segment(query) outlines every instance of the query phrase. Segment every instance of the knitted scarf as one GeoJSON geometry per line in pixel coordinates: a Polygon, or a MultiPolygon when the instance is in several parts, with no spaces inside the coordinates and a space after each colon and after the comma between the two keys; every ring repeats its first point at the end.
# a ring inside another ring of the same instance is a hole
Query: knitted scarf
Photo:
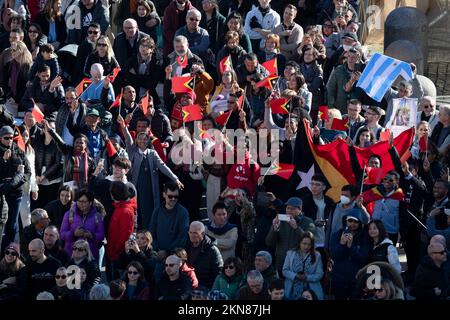
{"type": "Polygon", "coordinates": [[[73,179],[76,183],[77,186],[81,187],[87,185],[88,177],[88,156],[86,152],[87,151],[84,151],[80,153],[74,151],[73,157],[73,179]]]}

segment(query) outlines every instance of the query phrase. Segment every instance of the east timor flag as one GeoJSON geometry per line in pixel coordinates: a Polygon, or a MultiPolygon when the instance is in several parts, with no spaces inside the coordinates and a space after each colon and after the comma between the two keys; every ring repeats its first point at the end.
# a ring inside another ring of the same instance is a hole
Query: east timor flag
{"type": "Polygon", "coordinates": [[[277,58],[274,58],[272,59],[260,64],[269,72],[269,75],[276,75],[278,74],[277,65],[277,58]]]}
{"type": "Polygon", "coordinates": [[[201,120],[203,116],[201,110],[201,106],[197,104],[193,105],[185,106],[182,107],[183,118],[183,122],[189,122],[194,121],[201,120]]]}
{"type": "Polygon", "coordinates": [[[269,174],[274,174],[286,180],[289,180],[295,168],[296,167],[292,164],[274,162],[269,169],[268,175],[269,174]]]}
{"type": "Polygon", "coordinates": [[[227,71],[233,70],[233,67],[231,57],[230,55],[226,56],[219,62],[219,69],[221,74],[222,74],[227,71]]]}
{"type": "Polygon", "coordinates": [[[175,93],[181,93],[190,92],[194,90],[194,77],[190,76],[176,76],[172,78],[172,92],[175,93]]]}
{"type": "Polygon", "coordinates": [[[85,78],[76,86],[75,90],[78,98],[84,91],[92,82],[90,79],[86,78],[85,78]]]}
{"type": "Polygon", "coordinates": [[[347,119],[343,119],[333,118],[331,126],[331,129],[335,130],[344,131],[346,132],[347,131],[349,127],[348,125],[348,121],[347,119]]]}
{"type": "Polygon", "coordinates": [[[272,113],[277,114],[289,114],[289,112],[287,108],[287,104],[289,103],[289,99],[283,98],[279,98],[277,99],[271,99],[269,103],[272,110],[272,113]]]}
{"type": "Polygon", "coordinates": [[[266,78],[256,83],[256,87],[264,87],[270,90],[274,90],[273,89],[279,78],[279,77],[275,75],[271,75],[266,78]]]}

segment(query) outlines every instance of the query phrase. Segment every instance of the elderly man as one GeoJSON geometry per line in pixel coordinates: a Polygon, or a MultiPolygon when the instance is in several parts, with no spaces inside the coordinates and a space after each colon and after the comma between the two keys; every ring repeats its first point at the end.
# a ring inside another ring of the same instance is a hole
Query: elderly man
{"type": "Polygon", "coordinates": [[[174,48],[172,42],[173,39],[177,30],[185,24],[185,18],[189,10],[193,8],[193,6],[189,0],[174,0],[165,8],[163,16],[164,16],[163,31],[163,41],[164,45],[163,52],[164,56],[166,56],[173,51],[174,48]]]}
{"type": "Polygon", "coordinates": [[[135,56],[138,52],[139,43],[141,38],[148,35],[145,33],[138,30],[138,26],[136,20],[130,18],[123,21],[123,32],[118,34],[114,41],[113,49],[117,60],[120,66],[125,66],[127,61],[131,57],[135,56]]]}
{"type": "Polygon", "coordinates": [[[31,212],[31,224],[23,229],[23,236],[21,239],[21,248],[22,252],[26,252],[29,244],[32,240],[37,238],[43,240],[44,230],[49,224],[49,216],[45,209],[37,208],[31,212]]]}
{"type": "Polygon", "coordinates": [[[264,279],[265,285],[268,287],[270,283],[274,280],[278,279],[277,269],[276,271],[272,262],[272,255],[267,251],[260,251],[256,253],[254,262],[255,268],[258,272],[260,272],[264,279]]]}
{"type": "Polygon", "coordinates": [[[44,242],[40,239],[33,239],[28,246],[28,250],[30,258],[25,267],[18,280],[18,284],[26,294],[29,299],[35,299],[37,294],[40,292],[50,290],[54,285],[54,275],[56,274],[56,270],[61,266],[60,262],[51,256],[48,257],[44,254],[45,248],[44,242]]]}
{"type": "Polygon", "coordinates": [[[438,148],[440,154],[444,154],[450,144],[450,105],[440,105],[439,110],[439,121],[436,125],[430,138],[435,143],[438,148]]]}
{"type": "Polygon", "coordinates": [[[201,12],[194,8],[188,11],[186,15],[186,25],[180,28],[176,31],[175,36],[182,35],[186,37],[188,41],[190,50],[204,60],[206,60],[207,56],[206,54],[210,43],[208,31],[200,27],[199,26],[202,17],[201,12]]]}
{"type": "Polygon", "coordinates": [[[90,27],[90,23],[93,21],[97,22],[100,25],[101,31],[104,35],[109,26],[109,11],[107,7],[103,6],[101,0],[81,0],[78,4],[78,10],[72,7],[72,8],[68,10],[72,10],[70,17],[72,23],[67,25],[68,29],[68,43],[80,44],[87,35],[90,27]]]}
{"type": "Polygon", "coordinates": [[[435,98],[434,98],[430,96],[423,96],[420,100],[418,105],[417,122],[418,123],[421,121],[427,121],[429,125],[430,129],[431,133],[439,121],[439,112],[437,109],[436,102],[435,98]]]}
{"type": "Polygon", "coordinates": [[[220,272],[223,266],[223,260],[215,241],[213,242],[205,233],[205,225],[198,221],[194,221],[190,224],[189,231],[189,239],[186,247],[186,251],[188,254],[188,259],[187,264],[195,268],[199,283],[199,286],[203,286],[211,289],[215,279],[220,272]]]}
{"type": "Polygon", "coordinates": [[[156,293],[155,295],[158,300],[187,300],[190,296],[192,288],[191,282],[188,276],[181,272],[180,269],[182,262],[178,256],[174,255],[171,255],[166,258],[165,263],[165,271],[161,279],[156,287],[156,293]]]}
{"type": "Polygon", "coordinates": [[[416,272],[414,283],[412,284],[411,295],[415,296],[418,300],[446,300],[450,295],[450,287],[448,271],[444,268],[444,264],[447,260],[447,251],[444,245],[437,242],[429,244],[427,251],[428,255],[423,258],[416,272]]]}
{"type": "Polygon", "coordinates": [[[59,232],[57,227],[53,225],[49,225],[44,231],[43,241],[45,245],[45,256],[51,256],[59,261],[63,265],[67,265],[70,260],[70,256],[68,254],[64,249],[61,242],[59,232]]]}
{"type": "Polygon", "coordinates": [[[270,298],[268,291],[268,287],[265,283],[264,279],[262,275],[259,271],[255,270],[250,270],[247,275],[247,284],[239,289],[236,300],[269,300],[270,298]]]}

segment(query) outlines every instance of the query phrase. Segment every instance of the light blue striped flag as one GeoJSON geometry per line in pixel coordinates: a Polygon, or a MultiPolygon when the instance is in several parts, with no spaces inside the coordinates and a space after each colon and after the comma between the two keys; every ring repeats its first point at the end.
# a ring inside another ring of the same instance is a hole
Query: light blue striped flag
{"type": "Polygon", "coordinates": [[[371,58],[368,64],[364,70],[356,86],[363,89],[370,97],[379,102],[381,101],[384,95],[398,76],[401,75],[407,82],[413,78],[413,73],[410,64],[376,52],[371,58]]]}

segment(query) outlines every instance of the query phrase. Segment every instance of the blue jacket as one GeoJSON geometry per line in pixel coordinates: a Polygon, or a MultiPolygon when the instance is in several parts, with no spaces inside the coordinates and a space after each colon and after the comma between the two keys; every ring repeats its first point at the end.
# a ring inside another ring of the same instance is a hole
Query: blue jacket
{"type": "Polygon", "coordinates": [[[91,21],[96,22],[100,24],[101,32],[104,35],[109,26],[109,10],[103,6],[101,0],[97,0],[92,9],[87,9],[81,1],[80,1],[78,5],[80,14],[76,15],[77,11],[74,11],[75,19],[75,24],[78,23],[81,28],[71,28],[68,25],[68,37],[67,42],[70,44],[81,44],[86,37],[89,24],[87,23],[83,25],[84,20],[87,19],[88,14],[91,14],[91,21]]]}
{"type": "Polygon", "coordinates": [[[49,81],[52,81],[56,76],[60,74],[61,70],[58,61],[56,57],[49,60],[44,60],[42,54],[39,54],[33,64],[28,75],[28,79],[31,83],[35,79],[39,65],[44,64],[48,65],[50,68],[50,77],[49,81]]]}
{"type": "Polygon", "coordinates": [[[331,256],[334,262],[332,274],[332,285],[340,287],[355,285],[356,281],[355,276],[360,269],[367,264],[370,248],[369,239],[367,233],[361,230],[356,233],[351,247],[349,248],[345,245],[340,245],[340,239],[344,229],[341,229],[332,235],[331,243],[330,244],[331,256]]]}

